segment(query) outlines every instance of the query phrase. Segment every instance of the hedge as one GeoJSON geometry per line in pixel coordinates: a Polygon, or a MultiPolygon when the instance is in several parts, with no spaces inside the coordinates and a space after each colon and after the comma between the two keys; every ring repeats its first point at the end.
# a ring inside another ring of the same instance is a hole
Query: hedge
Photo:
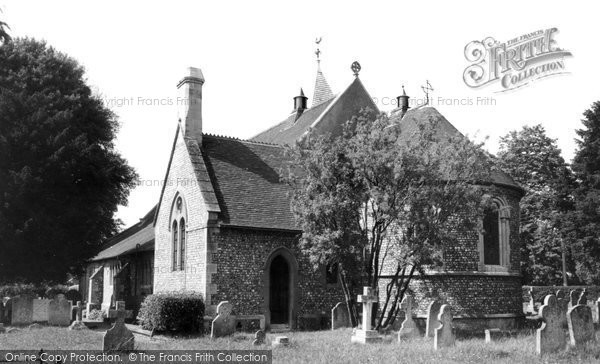
{"type": "Polygon", "coordinates": [[[147,297],[142,304],[137,318],[140,325],[147,330],[185,332],[198,332],[202,326],[202,322],[205,310],[205,306],[201,295],[194,293],[187,293],[171,292],[151,295],[147,297]]]}

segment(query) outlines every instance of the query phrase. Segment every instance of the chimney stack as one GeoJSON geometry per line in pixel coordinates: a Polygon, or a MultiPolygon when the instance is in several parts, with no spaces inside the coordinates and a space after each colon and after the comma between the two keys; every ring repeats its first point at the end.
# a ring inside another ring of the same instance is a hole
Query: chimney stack
{"type": "Polygon", "coordinates": [[[302,88],[301,88],[299,96],[294,97],[294,111],[296,114],[296,120],[298,119],[307,108],[307,102],[308,98],[304,95],[302,88]]]}
{"type": "Polygon", "coordinates": [[[177,85],[179,96],[178,94],[177,104],[179,109],[179,113],[178,117],[181,123],[183,130],[185,136],[195,138],[201,146],[202,140],[202,87],[205,80],[201,70],[199,68],[189,67],[185,76],[177,85]]]}
{"type": "Polygon", "coordinates": [[[402,95],[397,97],[397,104],[399,109],[401,109],[401,117],[403,117],[406,113],[409,108],[409,96],[406,95],[404,88],[404,86],[402,86],[402,95]]]}

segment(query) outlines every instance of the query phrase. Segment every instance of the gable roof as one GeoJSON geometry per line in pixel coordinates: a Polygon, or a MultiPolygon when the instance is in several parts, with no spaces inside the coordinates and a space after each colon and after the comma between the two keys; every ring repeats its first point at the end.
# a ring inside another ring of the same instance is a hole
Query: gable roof
{"type": "MultiPolygon", "coordinates": [[[[403,140],[408,141],[414,138],[419,131],[419,125],[428,122],[435,121],[436,131],[437,137],[459,136],[464,138],[464,135],[457,129],[434,107],[426,106],[408,110],[403,118],[397,109],[393,111],[390,120],[400,127],[402,132],[400,136],[403,140]]],[[[487,182],[502,186],[513,188],[523,193],[523,189],[518,185],[510,175],[499,169],[495,169],[491,174],[490,181],[485,181],[487,182]]]]}
{"type": "Polygon", "coordinates": [[[332,135],[340,135],[342,131],[344,123],[360,112],[363,108],[367,107],[378,113],[379,111],[366,89],[357,76],[353,81],[342,93],[331,99],[307,110],[296,120],[295,113],[291,115],[286,119],[275,126],[251,138],[252,141],[267,143],[286,145],[292,145],[304,136],[310,131],[321,134],[328,133],[332,135]]]}
{"type": "Polygon", "coordinates": [[[131,226],[122,232],[109,239],[104,249],[94,257],[90,261],[97,261],[109,259],[134,252],[135,251],[145,251],[154,249],[154,236],[153,219],[157,206],[154,206],[138,223],[131,226]]]}
{"type": "Polygon", "coordinates": [[[230,226],[299,231],[290,208],[289,187],[280,181],[280,176],[287,171],[289,160],[286,156],[282,146],[204,134],[202,149],[205,163],[212,182],[221,212],[219,216],[222,225],[230,226]]]}

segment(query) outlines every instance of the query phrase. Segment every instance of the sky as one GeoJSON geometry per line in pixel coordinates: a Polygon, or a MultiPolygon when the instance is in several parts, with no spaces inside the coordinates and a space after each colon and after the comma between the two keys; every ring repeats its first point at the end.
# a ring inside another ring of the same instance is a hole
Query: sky
{"type": "Polygon", "coordinates": [[[361,63],[360,78],[382,112],[394,109],[389,101],[400,95],[402,84],[413,101],[422,102],[424,95],[421,87],[428,79],[432,87],[430,105],[435,107],[462,132],[479,140],[488,137],[486,147],[493,153],[497,152],[499,137],[527,125],[542,124],[550,137],[556,138],[565,158],[570,161],[575,151],[575,130],[581,127],[582,113],[600,98],[596,21],[600,3],[590,2],[520,1],[485,2],[477,1],[339,1],[168,1],[0,1],[1,19],[9,24],[11,36],[44,39],[50,45],[74,58],[85,67],[88,82],[118,116],[121,124],[115,146],[140,175],[140,185],[131,192],[128,205],[120,207],[117,215],[127,226],[133,224],[157,203],[165,174],[177,122],[176,86],[189,66],[201,68],[206,80],[203,89],[203,132],[247,139],[283,120],[293,109],[293,100],[301,87],[311,99],[316,75],[315,38],[321,37],[321,67],[334,93],[342,92],[354,78],[350,66],[355,60],[361,63]],[[472,41],[492,37],[501,43],[541,29],[558,28],[554,38],[558,47],[572,52],[572,57],[564,58],[564,73],[535,81],[512,91],[502,92],[498,83],[475,89],[468,87],[463,80],[463,72],[470,64],[465,57],[465,46],[472,41]]]}

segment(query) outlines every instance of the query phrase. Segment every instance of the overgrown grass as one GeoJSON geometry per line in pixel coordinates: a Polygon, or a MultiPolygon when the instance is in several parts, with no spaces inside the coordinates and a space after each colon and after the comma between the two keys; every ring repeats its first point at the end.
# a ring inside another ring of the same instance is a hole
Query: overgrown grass
{"type": "MultiPolygon", "coordinates": [[[[594,343],[580,349],[569,349],[560,353],[539,357],[535,353],[535,336],[522,336],[503,340],[487,345],[483,339],[459,340],[454,348],[433,351],[433,340],[420,339],[398,343],[392,336],[386,337],[384,343],[372,345],[350,344],[351,329],[346,330],[311,332],[295,332],[284,334],[267,334],[267,345],[258,348],[252,345],[253,335],[239,333],[227,338],[213,340],[208,337],[166,337],[162,336],[152,339],[136,335],[136,350],[196,350],[219,349],[224,350],[247,349],[270,349],[269,341],[278,335],[290,336],[291,345],[287,347],[278,347],[273,352],[274,362],[279,363],[470,363],[596,363],[600,362],[600,344],[594,343]]],[[[37,330],[22,329],[19,333],[0,334],[0,349],[89,349],[100,350],[102,343],[102,332],[94,331],[72,331],[62,328],[45,327],[37,330]]]]}

